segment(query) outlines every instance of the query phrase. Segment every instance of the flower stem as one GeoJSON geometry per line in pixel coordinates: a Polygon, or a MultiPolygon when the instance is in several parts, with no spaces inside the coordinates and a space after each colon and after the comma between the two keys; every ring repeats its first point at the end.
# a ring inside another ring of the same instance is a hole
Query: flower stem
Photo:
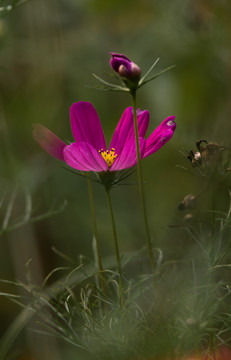
{"type": "Polygon", "coordinates": [[[95,241],[97,257],[98,266],[100,274],[99,279],[100,277],[101,289],[103,294],[106,295],[105,278],[104,280],[103,270],[102,261],[99,244],[98,235],[98,230],[96,220],[95,208],[94,203],[92,187],[91,181],[90,177],[88,173],[86,173],[87,180],[88,186],[89,199],[90,203],[91,213],[93,230],[95,241]]]}
{"type": "Polygon", "coordinates": [[[119,275],[119,287],[121,291],[122,285],[122,272],[120,256],[118,243],[117,236],[116,228],[115,223],[113,211],[110,194],[110,190],[108,190],[105,186],[106,195],[109,209],[111,220],[113,235],[114,248],[116,257],[117,267],[119,275]]]}
{"type": "Polygon", "coordinates": [[[137,121],[136,104],[136,93],[135,91],[131,91],[132,99],[133,112],[134,124],[136,142],[137,162],[137,169],[139,186],[141,203],[142,210],[144,222],[146,237],[147,242],[148,246],[148,250],[149,254],[151,267],[154,272],[155,265],[153,257],[151,239],[150,232],[147,215],[144,192],[143,182],[143,178],[142,173],[141,164],[140,147],[139,142],[138,125],[137,121]]]}

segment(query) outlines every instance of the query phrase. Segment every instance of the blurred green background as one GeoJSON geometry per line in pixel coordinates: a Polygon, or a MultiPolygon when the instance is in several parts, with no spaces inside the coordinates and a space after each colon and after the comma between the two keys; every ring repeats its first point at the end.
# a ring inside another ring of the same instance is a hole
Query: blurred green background
{"type": "MultiPolygon", "coordinates": [[[[0,20],[0,191],[1,199],[5,196],[1,211],[2,220],[13,191],[17,188],[10,225],[17,222],[25,207],[24,188],[31,193],[34,216],[60,207],[67,200],[65,210],[42,221],[28,224],[1,237],[0,268],[0,278],[25,281],[25,264],[31,258],[30,269],[33,283],[40,284],[44,278],[54,267],[66,265],[65,261],[52,251],[54,247],[78,263],[80,254],[92,258],[92,231],[86,179],[74,175],[62,168],[60,164],[43,151],[32,138],[32,124],[41,123],[65,140],[72,140],[69,118],[69,109],[72,103],[80,100],[92,102],[98,112],[108,142],[124,109],[131,104],[129,95],[112,92],[100,92],[87,87],[97,85],[92,72],[110,81],[109,55],[111,51],[125,54],[141,67],[143,75],[156,59],[160,57],[156,72],[174,64],[176,67],[138,91],[138,106],[151,112],[149,133],[169,115],[176,115],[177,129],[172,140],[158,152],[143,161],[146,197],[151,230],[156,245],[163,249],[165,257],[176,255],[185,241],[169,231],[168,225],[173,225],[180,217],[176,207],[186,194],[200,191],[200,184],[190,175],[175,165],[191,166],[181,153],[193,149],[198,139],[205,139],[230,146],[231,122],[231,5],[230,0],[125,0],[32,0],[25,5],[19,7],[0,20]]],[[[120,247],[122,252],[138,249],[145,244],[143,221],[140,206],[138,188],[135,184],[131,186],[120,186],[112,192],[112,197],[120,247]]],[[[38,335],[35,343],[31,334],[17,342],[14,349],[21,348],[19,359],[27,359],[28,354],[34,359],[62,359],[61,346],[54,341],[38,335]]],[[[94,190],[101,247],[104,256],[113,253],[111,229],[104,192],[100,185],[94,183],[94,190]]],[[[0,299],[1,335],[5,331],[20,309],[6,300],[0,299]]],[[[221,205],[225,211],[228,205],[228,199],[221,205]]],[[[2,291],[13,290],[2,284],[2,291]]],[[[69,348],[69,360],[75,355],[69,348]]],[[[136,182],[136,176],[132,175],[131,182],[136,182]]]]}

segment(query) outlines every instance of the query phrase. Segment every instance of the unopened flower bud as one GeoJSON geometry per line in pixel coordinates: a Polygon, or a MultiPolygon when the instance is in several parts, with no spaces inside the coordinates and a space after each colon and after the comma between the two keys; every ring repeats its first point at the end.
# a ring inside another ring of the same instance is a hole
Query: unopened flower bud
{"type": "Polygon", "coordinates": [[[127,87],[132,88],[137,87],[140,78],[141,72],[141,71],[138,65],[137,65],[124,55],[123,54],[111,53],[112,58],[111,56],[110,64],[114,71],[115,71],[122,77],[124,82],[127,87]]]}
{"type": "Polygon", "coordinates": [[[131,72],[130,76],[134,79],[138,79],[136,80],[139,81],[141,73],[141,71],[138,65],[132,62],[131,65],[131,72]]]}
{"type": "Polygon", "coordinates": [[[118,71],[119,75],[123,77],[127,77],[129,74],[129,73],[125,65],[121,64],[118,69],[118,71]]]}

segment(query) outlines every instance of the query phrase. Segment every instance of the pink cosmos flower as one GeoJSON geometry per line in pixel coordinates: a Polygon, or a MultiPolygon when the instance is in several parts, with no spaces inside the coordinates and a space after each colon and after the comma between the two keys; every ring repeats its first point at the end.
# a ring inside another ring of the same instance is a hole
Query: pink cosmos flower
{"type": "MultiPolygon", "coordinates": [[[[95,109],[91,103],[81,101],[72,105],[70,109],[70,116],[72,132],[75,141],[69,145],[66,144],[47,128],[39,124],[34,125],[33,136],[40,146],[52,156],[64,162],[73,168],[81,171],[106,172],[108,171],[113,172],[130,168],[136,165],[137,159],[132,107],[128,107],[124,112],[116,128],[111,140],[110,146],[107,148],[105,139],[99,118],[95,109]]],[[[175,116],[170,116],[162,122],[146,140],[144,139],[149,123],[149,113],[146,109],[145,111],[137,110],[137,117],[139,133],[140,153],[142,158],[149,156],[158,150],[167,142],[171,139],[176,127],[174,120],[175,116]]]]}

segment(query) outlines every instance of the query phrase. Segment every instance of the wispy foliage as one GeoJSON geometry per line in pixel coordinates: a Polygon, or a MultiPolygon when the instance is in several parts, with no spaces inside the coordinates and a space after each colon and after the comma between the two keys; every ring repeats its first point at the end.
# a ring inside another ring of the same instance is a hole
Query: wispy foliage
{"type": "Polygon", "coordinates": [[[13,11],[16,8],[27,3],[32,0],[1,0],[0,3],[0,17],[3,17],[7,15],[13,11]]]}

